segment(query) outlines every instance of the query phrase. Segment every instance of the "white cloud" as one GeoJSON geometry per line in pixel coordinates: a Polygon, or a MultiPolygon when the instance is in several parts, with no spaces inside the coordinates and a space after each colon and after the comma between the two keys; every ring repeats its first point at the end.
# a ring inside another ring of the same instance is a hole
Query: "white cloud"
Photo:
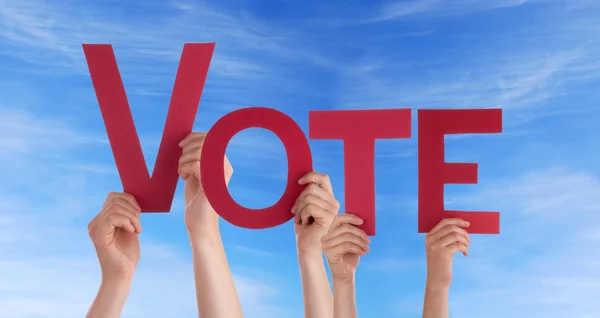
{"type": "Polygon", "coordinates": [[[501,8],[517,7],[527,2],[527,0],[508,0],[486,1],[462,0],[449,1],[439,0],[412,0],[408,1],[396,1],[385,3],[377,16],[366,20],[366,22],[380,22],[397,19],[408,18],[425,15],[432,16],[451,16],[460,15],[501,8]]]}
{"type": "MultiPolygon", "coordinates": [[[[450,317],[482,318],[511,317],[519,318],[534,317],[560,318],[565,317],[595,317],[600,309],[596,294],[600,287],[600,256],[596,251],[600,249],[600,187],[598,176],[586,172],[557,167],[522,173],[518,178],[503,177],[486,186],[478,185],[479,190],[453,195],[450,204],[446,203],[446,209],[493,210],[501,212],[501,235],[473,235],[469,256],[456,255],[453,263],[454,277],[450,294],[450,317]]],[[[421,259],[380,258],[366,261],[367,269],[398,271],[408,271],[426,268],[421,259]]],[[[394,312],[409,317],[419,315],[423,298],[421,290],[417,294],[400,299],[393,305],[394,312]]]]}
{"type": "Polygon", "coordinates": [[[25,111],[0,107],[0,150],[0,154],[7,156],[14,152],[20,154],[35,155],[44,156],[49,151],[60,147],[63,151],[67,148],[86,145],[91,143],[104,144],[109,143],[106,137],[91,135],[88,133],[76,132],[71,129],[73,123],[64,118],[60,118],[59,116],[51,117],[41,120],[25,111]]]}
{"type": "Polygon", "coordinates": [[[123,18],[119,6],[107,11],[105,7],[89,3],[85,7],[74,1],[64,0],[51,3],[40,1],[12,1],[2,13],[0,36],[7,45],[0,53],[23,60],[33,65],[41,64],[55,72],[81,74],[88,74],[81,43],[109,43],[113,45],[118,63],[137,76],[126,75],[125,79],[137,84],[144,83],[144,88],[135,86],[131,93],[150,94],[163,94],[168,86],[147,87],[156,82],[155,76],[175,73],[174,63],[179,61],[183,44],[187,42],[218,42],[211,63],[211,69],[217,77],[211,79],[211,85],[222,79],[221,87],[242,86],[249,79],[255,82],[265,80],[263,84],[277,85],[280,89],[295,79],[280,81],[273,80],[284,76],[286,68],[281,65],[293,60],[326,66],[329,62],[298,44],[301,38],[295,31],[276,28],[240,12],[225,12],[215,5],[188,1],[147,1],[134,5],[146,10],[150,16],[154,12],[161,13],[150,18],[139,18],[134,15],[123,18]]]}
{"type": "Polygon", "coordinates": [[[600,220],[600,182],[596,176],[583,171],[574,171],[562,168],[554,168],[525,174],[518,178],[510,180],[499,180],[486,189],[461,196],[455,201],[457,205],[501,211],[501,234],[497,236],[474,236],[469,257],[456,257],[455,262],[456,277],[451,294],[451,313],[461,317],[547,317],[593,317],[600,309],[600,304],[595,299],[595,293],[600,287],[600,256],[594,252],[600,249],[600,241],[596,239],[600,229],[597,224],[600,220]]]}
{"type": "MultiPolygon", "coordinates": [[[[31,317],[83,317],[94,297],[100,282],[99,266],[92,245],[87,236],[87,224],[103,201],[106,192],[118,182],[116,174],[105,175],[104,167],[78,162],[74,169],[70,150],[79,147],[97,145],[108,146],[94,137],[88,137],[68,124],[69,120],[57,121],[23,112],[2,109],[2,114],[9,114],[0,123],[0,153],[8,154],[0,160],[4,181],[0,187],[0,279],[0,317],[20,318],[31,317]],[[49,147],[50,142],[60,142],[60,147],[49,147]],[[45,156],[33,156],[42,150],[45,156]]],[[[156,235],[146,232],[141,235],[142,258],[122,317],[197,317],[192,265],[187,251],[155,239],[156,235]]],[[[234,275],[244,312],[247,317],[281,317],[287,310],[278,304],[283,283],[271,275],[255,274],[234,275]]],[[[171,212],[177,221],[184,222],[180,210],[171,212]]]]}

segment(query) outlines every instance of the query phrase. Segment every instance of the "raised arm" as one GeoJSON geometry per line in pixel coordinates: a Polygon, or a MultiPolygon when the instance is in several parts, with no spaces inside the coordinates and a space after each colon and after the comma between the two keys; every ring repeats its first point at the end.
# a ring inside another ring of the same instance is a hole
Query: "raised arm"
{"type": "Polygon", "coordinates": [[[367,233],[355,226],[362,224],[363,220],[356,216],[351,214],[346,213],[337,215],[329,231],[322,239],[323,248],[329,264],[334,288],[334,318],[354,318],[358,317],[355,295],[355,273],[359,262],[360,256],[364,256],[370,249],[368,245],[370,241],[367,233]]]}
{"type": "Polygon", "coordinates": [[[452,267],[453,255],[457,252],[462,252],[466,257],[468,253],[470,239],[468,234],[464,227],[469,227],[469,222],[459,219],[450,219],[443,220],[426,235],[425,239],[426,247],[427,269],[427,277],[424,300],[423,314],[423,318],[449,318],[449,313],[448,302],[449,290],[452,279],[452,267]]]}
{"type": "Polygon", "coordinates": [[[339,209],[339,202],[335,199],[329,176],[315,172],[310,172],[299,180],[299,184],[308,185],[297,200],[291,212],[295,214],[294,225],[296,236],[298,257],[301,275],[305,314],[305,318],[325,318],[333,316],[333,300],[324,262],[321,239],[328,231],[335,216],[339,209]]]}
{"type": "Polygon", "coordinates": [[[107,198],[100,212],[88,225],[88,231],[95,248],[101,268],[102,274],[101,284],[98,293],[87,314],[86,318],[119,318],[130,290],[131,285],[135,270],[140,258],[140,247],[137,235],[142,231],[139,217],[140,209],[133,196],[125,193],[110,193],[107,198]]]}
{"type": "MultiPolygon", "coordinates": [[[[196,291],[199,316],[203,318],[239,318],[243,317],[239,300],[220,235],[218,222],[219,216],[209,204],[202,187],[200,173],[200,155],[206,133],[192,133],[178,144],[183,150],[179,165],[179,174],[185,182],[184,197],[185,205],[185,221],[189,236],[192,251],[196,291]]],[[[225,172],[224,177],[228,183],[233,173],[233,169],[227,158],[224,158],[225,172]]]]}

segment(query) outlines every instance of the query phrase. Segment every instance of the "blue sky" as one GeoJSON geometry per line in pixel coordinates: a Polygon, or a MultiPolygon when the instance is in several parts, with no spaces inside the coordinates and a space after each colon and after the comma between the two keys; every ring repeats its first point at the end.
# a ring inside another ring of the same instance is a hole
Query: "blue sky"
{"type": "MultiPolygon", "coordinates": [[[[0,317],[82,317],[94,296],[100,279],[96,257],[85,226],[99,210],[107,192],[122,189],[82,52],[81,43],[109,43],[113,45],[149,166],[154,163],[183,42],[217,42],[194,130],[205,131],[225,113],[246,106],[267,106],[287,113],[307,131],[308,110],[399,108],[413,108],[413,138],[376,142],[377,232],[370,254],[362,259],[357,275],[359,314],[363,317],[419,317],[425,277],[423,236],[417,233],[417,161],[416,108],[504,108],[504,134],[447,138],[446,160],[479,163],[479,185],[447,185],[446,208],[501,211],[501,235],[475,235],[469,257],[456,256],[451,294],[451,317],[477,318],[516,317],[596,317],[600,307],[597,297],[600,286],[600,189],[598,87],[600,83],[600,3],[592,0],[525,0],[303,1],[78,1],[0,0],[0,197],[0,317]]],[[[302,317],[302,303],[292,224],[259,231],[236,228],[222,221],[222,235],[247,317],[302,317]]],[[[142,258],[123,317],[196,317],[191,261],[184,224],[180,182],[171,214],[143,215],[142,258]]],[[[232,196],[248,207],[271,206],[284,190],[286,165],[284,148],[273,134],[253,128],[236,136],[227,151],[236,171],[231,183],[232,196]]],[[[343,149],[340,141],[311,141],[316,170],[331,174],[337,198],[343,203],[343,149]]]]}

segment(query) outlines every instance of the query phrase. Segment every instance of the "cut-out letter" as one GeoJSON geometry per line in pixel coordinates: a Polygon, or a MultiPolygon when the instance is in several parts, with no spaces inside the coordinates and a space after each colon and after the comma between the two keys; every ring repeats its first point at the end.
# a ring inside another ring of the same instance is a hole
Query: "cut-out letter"
{"type": "Polygon", "coordinates": [[[418,172],[419,176],[418,193],[418,233],[427,233],[444,218],[460,218],[470,222],[470,226],[466,229],[469,233],[478,234],[499,234],[499,212],[481,212],[447,211],[444,207],[444,184],[476,184],[478,180],[477,163],[445,163],[444,135],[451,134],[502,133],[502,109],[465,109],[463,110],[418,110],[418,172]]]}
{"type": "Polygon", "coordinates": [[[175,81],[165,125],[152,177],[149,174],[135,126],[112,46],[108,44],[84,44],[83,48],[96,94],[120,177],[125,191],[135,197],[143,212],[169,212],[171,207],[178,180],[177,168],[181,150],[177,144],[191,132],[214,49],[215,43],[203,43],[199,44],[185,44],[182,53],[175,81]]]}
{"type": "Polygon", "coordinates": [[[368,235],[375,236],[375,188],[374,167],[375,139],[411,138],[411,109],[386,109],[384,110],[354,110],[332,111],[309,111],[309,138],[314,139],[329,139],[344,140],[345,202],[345,210],[362,218],[365,222],[360,226],[368,235]]]}
{"type": "Polygon", "coordinates": [[[312,158],[309,144],[303,132],[294,120],[285,114],[270,108],[258,107],[250,107],[231,112],[219,119],[206,135],[201,155],[201,176],[203,184],[207,185],[204,189],[207,198],[212,206],[219,215],[232,224],[243,228],[256,229],[270,228],[284,223],[293,217],[291,210],[296,200],[305,187],[296,183],[300,178],[312,170],[312,158]],[[239,132],[245,129],[257,127],[269,130],[279,137],[286,150],[288,169],[287,183],[285,191],[277,203],[269,207],[261,209],[249,209],[238,204],[231,196],[226,185],[224,175],[224,157],[229,141],[239,132]]]}

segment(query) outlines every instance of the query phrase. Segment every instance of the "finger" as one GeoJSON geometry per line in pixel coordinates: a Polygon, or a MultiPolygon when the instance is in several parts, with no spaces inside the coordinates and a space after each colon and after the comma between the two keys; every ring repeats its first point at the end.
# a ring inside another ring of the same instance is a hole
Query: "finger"
{"type": "Polygon", "coordinates": [[[294,224],[302,224],[302,221],[300,217],[301,214],[299,213],[295,213],[294,216],[294,224]]]}
{"type": "Polygon", "coordinates": [[[366,252],[370,251],[368,244],[362,236],[351,232],[345,232],[335,236],[331,237],[326,240],[322,240],[322,248],[325,249],[338,245],[345,242],[349,242],[361,247],[361,249],[366,252]]]}
{"type": "Polygon", "coordinates": [[[233,168],[230,162],[227,157],[226,155],[224,158],[224,167],[225,173],[227,177],[231,177],[233,173],[233,168]]]}
{"type": "Polygon", "coordinates": [[[185,153],[189,151],[190,150],[197,149],[201,149],[203,146],[205,139],[206,138],[198,138],[190,140],[183,148],[182,146],[182,153],[185,153]]]}
{"type": "Polygon", "coordinates": [[[301,224],[306,225],[308,225],[310,217],[314,218],[316,222],[317,221],[324,219],[329,213],[325,210],[321,208],[317,205],[312,203],[305,205],[303,209],[299,210],[300,220],[301,218],[301,224]]]}
{"type": "Polygon", "coordinates": [[[329,248],[325,250],[326,255],[337,255],[341,256],[345,254],[357,254],[363,256],[367,253],[359,246],[350,242],[343,242],[343,243],[330,247],[329,248]]]}
{"type": "Polygon", "coordinates": [[[140,219],[140,215],[137,211],[129,209],[128,207],[124,206],[119,203],[115,203],[112,207],[111,210],[107,213],[112,214],[119,214],[124,216],[130,219],[131,224],[133,225],[136,233],[141,233],[142,229],[140,219]]]}
{"type": "Polygon", "coordinates": [[[438,231],[442,228],[448,225],[454,225],[462,227],[467,227],[471,224],[467,221],[463,220],[459,218],[448,218],[441,220],[427,235],[431,235],[438,231]]]}
{"type": "Polygon", "coordinates": [[[308,204],[313,204],[331,214],[337,214],[337,208],[329,202],[322,199],[316,196],[308,194],[292,208],[293,214],[296,211],[302,211],[308,204]]]}
{"type": "Polygon", "coordinates": [[[126,193],[121,193],[120,196],[122,197],[137,208],[137,210],[140,210],[141,212],[141,208],[137,202],[134,196],[130,194],[126,193]]]}
{"type": "Polygon", "coordinates": [[[322,238],[322,242],[327,241],[335,237],[342,236],[346,234],[351,234],[355,236],[360,237],[365,243],[369,244],[371,241],[366,232],[351,224],[346,223],[342,225],[335,228],[332,227],[322,238]]]}
{"type": "Polygon", "coordinates": [[[134,206],[139,210],[141,210],[141,209],[134,196],[128,193],[122,192],[110,192],[105,202],[104,206],[106,206],[113,202],[115,198],[120,198],[124,199],[130,203],[134,206]]]}
{"type": "Polygon", "coordinates": [[[431,235],[427,238],[427,237],[425,238],[431,242],[435,242],[439,240],[443,237],[452,232],[457,232],[467,237],[467,239],[469,242],[471,241],[467,231],[464,229],[458,226],[454,225],[447,225],[431,235]]]}
{"type": "Polygon", "coordinates": [[[187,180],[190,176],[196,176],[200,181],[200,161],[192,161],[194,162],[189,162],[185,164],[181,167],[181,176],[183,180],[187,180]]]}
{"type": "Polygon", "coordinates": [[[329,176],[325,174],[323,174],[316,172],[309,172],[301,178],[298,181],[299,184],[303,184],[314,183],[319,185],[327,192],[332,195],[334,195],[332,187],[329,176]]]}
{"type": "Polygon", "coordinates": [[[139,207],[135,206],[129,201],[123,198],[119,197],[120,198],[115,198],[112,203],[112,205],[118,204],[129,210],[133,212],[131,213],[138,214],[141,212],[138,208],[139,207]]]}
{"type": "Polygon", "coordinates": [[[330,193],[326,191],[321,187],[314,183],[310,183],[312,184],[308,184],[299,196],[297,200],[298,201],[303,200],[301,199],[307,195],[314,195],[323,199],[323,200],[330,201],[335,201],[335,198],[330,193]]]}
{"type": "Polygon", "coordinates": [[[88,224],[88,230],[89,234],[92,234],[95,230],[100,220],[104,219],[104,214],[105,212],[108,208],[108,203],[111,198],[107,196],[107,198],[100,211],[88,224]]]}
{"type": "Polygon", "coordinates": [[[188,152],[182,154],[179,159],[179,166],[183,166],[186,163],[197,161],[199,161],[201,157],[201,148],[194,148],[187,151],[188,152]]]}
{"type": "Polygon", "coordinates": [[[353,214],[347,213],[341,213],[343,214],[338,214],[336,215],[333,223],[331,228],[335,228],[340,226],[344,224],[350,224],[358,226],[363,224],[364,222],[361,218],[353,214]]]}
{"type": "Polygon", "coordinates": [[[125,215],[116,213],[112,213],[107,216],[101,227],[101,233],[108,235],[113,234],[117,228],[121,228],[127,232],[132,234],[135,233],[135,227],[131,222],[130,218],[126,217],[125,215]]]}
{"type": "Polygon", "coordinates": [[[103,227],[105,222],[111,214],[120,214],[130,219],[132,225],[133,225],[135,233],[141,233],[142,229],[140,219],[140,211],[131,206],[131,204],[123,200],[119,200],[109,206],[99,214],[94,224],[90,224],[88,227],[89,232],[91,234],[98,230],[96,227],[101,228],[103,227]]]}
{"type": "Polygon", "coordinates": [[[204,139],[206,135],[206,133],[202,132],[192,132],[182,140],[179,144],[179,145],[182,149],[186,145],[191,141],[197,139],[204,139]]]}
{"type": "Polygon", "coordinates": [[[329,210],[335,211],[339,211],[339,202],[330,194],[320,187],[315,184],[309,184],[303,191],[297,199],[292,209],[292,214],[299,210],[298,204],[307,198],[306,197],[310,195],[315,196],[327,202],[331,207],[329,210]]]}
{"type": "Polygon", "coordinates": [[[469,247],[461,243],[453,243],[453,244],[449,246],[452,254],[456,254],[455,253],[460,251],[463,255],[468,256],[468,253],[469,247]]]}
{"type": "Polygon", "coordinates": [[[464,244],[468,246],[469,244],[467,238],[463,235],[457,232],[453,232],[449,234],[448,234],[432,245],[436,248],[441,248],[446,247],[456,242],[458,242],[464,244]]]}

